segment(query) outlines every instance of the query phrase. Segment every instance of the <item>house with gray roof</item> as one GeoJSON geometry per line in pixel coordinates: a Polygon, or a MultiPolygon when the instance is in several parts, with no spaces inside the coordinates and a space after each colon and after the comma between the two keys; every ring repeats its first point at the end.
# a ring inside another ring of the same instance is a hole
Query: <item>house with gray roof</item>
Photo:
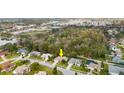
{"type": "Polygon", "coordinates": [[[93,71],[94,69],[98,69],[97,70],[99,73],[101,69],[101,62],[97,63],[91,60],[87,60],[86,64],[87,68],[93,71]]]}
{"type": "Polygon", "coordinates": [[[109,67],[108,71],[109,69],[109,74],[114,75],[120,75],[118,74],[124,73],[124,65],[111,65],[110,63],[109,67]]]}
{"type": "Polygon", "coordinates": [[[122,59],[118,56],[116,56],[112,58],[112,61],[116,63],[119,63],[121,60],[122,59]]]}
{"type": "Polygon", "coordinates": [[[27,54],[29,52],[25,49],[22,48],[18,50],[17,53],[22,54],[27,54]]]}
{"type": "Polygon", "coordinates": [[[40,56],[41,52],[35,51],[33,51],[29,54],[32,56],[40,56]]]}
{"type": "Polygon", "coordinates": [[[71,64],[79,66],[82,64],[82,60],[75,58],[71,58],[68,63],[69,64],[71,64]]]}

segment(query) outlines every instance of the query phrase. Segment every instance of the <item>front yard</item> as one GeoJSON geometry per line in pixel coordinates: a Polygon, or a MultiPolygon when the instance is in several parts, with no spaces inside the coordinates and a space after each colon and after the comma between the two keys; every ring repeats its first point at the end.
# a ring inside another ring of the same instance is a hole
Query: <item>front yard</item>
{"type": "Polygon", "coordinates": [[[82,73],[86,74],[88,71],[88,69],[86,67],[82,66],[72,65],[71,70],[82,73]]]}
{"type": "Polygon", "coordinates": [[[42,57],[40,56],[31,56],[28,58],[32,59],[41,60],[39,61],[44,61],[42,57]]]}
{"type": "Polygon", "coordinates": [[[13,53],[15,52],[11,53],[7,53],[6,58],[9,59],[14,58],[20,56],[18,53],[13,53]]]}
{"type": "Polygon", "coordinates": [[[109,74],[108,71],[108,64],[103,64],[103,68],[100,73],[100,75],[108,75],[109,74]]]}
{"type": "Polygon", "coordinates": [[[58,67],[62,67],[62,68],[66,69],[68,65],[67,63],[59,62],[57,64],[58,67]]]}

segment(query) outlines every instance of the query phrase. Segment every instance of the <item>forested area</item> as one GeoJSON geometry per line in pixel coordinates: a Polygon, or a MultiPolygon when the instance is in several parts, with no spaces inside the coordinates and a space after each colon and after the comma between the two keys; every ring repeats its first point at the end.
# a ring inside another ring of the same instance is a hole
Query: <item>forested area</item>
{"type": "Polygon", "coordinates": [[[106,38],[101,30],[97,29],[90,29],[74,28],[70,28],[72,27],[64,29],[62,32],[52,34],[46,33],[41,33],[29,35],[30,34],[23,34],[18,36],[19,40],[19,44],[23,47],[27,48],[30,51],[35,50],[43,52],[49,52],[57,56],[59,52],[59,49],[62,48],[64,52],[64,55],[71,57],[76,57],[78,55],[82,55],[87,57],[96,58],[105,58],[105,54],[107,54],[108,53],[107,42],[106,38]]]}

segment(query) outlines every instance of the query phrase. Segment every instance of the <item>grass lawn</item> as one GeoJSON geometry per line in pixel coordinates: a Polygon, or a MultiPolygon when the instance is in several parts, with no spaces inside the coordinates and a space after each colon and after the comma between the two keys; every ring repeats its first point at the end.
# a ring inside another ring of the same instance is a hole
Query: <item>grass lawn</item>
{"type": "Polygon", "coordinates": [[[55,61],[46,61],[49,62],[51,64],[55,63],[53,62],[55,61]]]}
{"type": "Polygon", "coordinates": [[[41,56],[30,56],[30,59],[34,59],[44,61],[41,56]]]}
{"type": "Polygon", "coordinates": [[[108,64],[104,64],[103,68],[100,73],[100,75],[108,75],[109,74],[108,71],[108,64]]]}
{"type": "Polygon", "coordinates": [[[0,56],[0,62],[4,61],[3,60],[0,56]]]}
{"type": "Polygon", "coordinates": [[[80,67],[76,65],[73,65],[71,68],[71,70],[82,73],[86,74],[88,71],[89,70],[85,67],[80,67]]]}
{"type": "Polygon", "coordinates": [[[25,64],[26,65],[30,63],[31,62],[26,61],[28,60],[21,61],[23,60],[19,60],[13,63],[17,66],[20,66],[25,64]]]}
{"type": "Polygon", "coordinates": [[[54,62],[54,58],[56,57],[53,56],[51,57],[49,57],[47,62],[49,62],[51,64],[55,63],[54,62]]]}
{"type": "Polygon", "coordinates": [[[6,58],[9,59],[19,56],[21,56],[17,53],[10,53],[6,55],[6,58]]]}
{"type": "Polygon", "coordinates": [[[2,72],[1,71],[0,75],[13,75],[13,72],[12,71],[8,72],[4,72],[6,71],[2,72]]]}
{"type": "Polygon", "coordinates": [[[68,65],[69,64],[65,64],[61,62],[58,62],[57,65],[59,67],[65,68],[66,69],[68,65]]]}

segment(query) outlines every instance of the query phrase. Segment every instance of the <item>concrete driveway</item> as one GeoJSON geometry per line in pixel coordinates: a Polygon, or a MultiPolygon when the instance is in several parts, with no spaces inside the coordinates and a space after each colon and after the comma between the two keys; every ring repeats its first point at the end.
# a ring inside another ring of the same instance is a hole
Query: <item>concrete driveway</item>
{"type": "Polygon", "coordinates": [[[52,65],[55,67],[58,62],[59,61],[54,61],[54,63],[52,65]]]}
{"type": "Polygon", "coordinates": [[[68,64],[67,68],[65,69],[68,70],[69,70],[73,64],[68,64]]]}

